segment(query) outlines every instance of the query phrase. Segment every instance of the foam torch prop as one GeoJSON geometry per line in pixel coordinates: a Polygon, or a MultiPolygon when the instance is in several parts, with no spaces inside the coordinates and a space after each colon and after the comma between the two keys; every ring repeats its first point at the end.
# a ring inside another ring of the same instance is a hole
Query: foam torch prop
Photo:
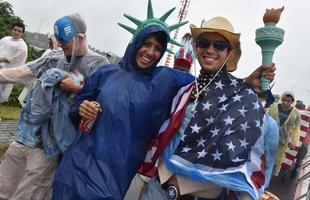
{"type": "MultiPolygon", "coordinates": [[[[284,9],[284,7],[276,9],[266,9],[266,11],[263,17],[264,27],[256,29],[256,36],[255,40],[257,44],[261,47],[262,51],[262,65],[265,65],[273,63],[272,62],[275,49],[281,44],[282,44],[284,36],[285,31],[282,29],[275,26],[278,22],[280,18],[281,13],[284,9]]],[[[269,86],[269,80],[268,80],[262,76],[261,77],[260,79],[261,83],[261,87],[263,92],[267,91],[269,86]]]]}

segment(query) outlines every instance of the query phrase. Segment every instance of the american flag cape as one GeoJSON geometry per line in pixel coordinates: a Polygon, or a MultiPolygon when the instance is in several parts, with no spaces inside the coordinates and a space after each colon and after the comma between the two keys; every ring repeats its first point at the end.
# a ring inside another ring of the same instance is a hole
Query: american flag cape
{"type": "Polygon", "coordinates": [[[173,100],[170,114],[170,118],[164,122],[156,138],[155,138],[149,143],[148,148],[147,154],[143,164],[141,166],[138,171],[139,174],[149,177],[151,177],[157,174],[158,159],[162,154],[164,150],[170,142],[176,133],[180,126],[185,112],[186,107],[189,103],[192,91],[194,87],[194,83],[188,85],[181,88],[176,95],[173,100]]]}
{"type": "MultiPolygon", "coordinates": [[[[291,149],[287,148],[286,153],[285,151],[286,156],[281,166],[284,169],[290,169],[292,165],[296,158],[296,156],[300,148],[301,144],[305,138],[308,132],[309,127],[310,111],[310,110],[298,110],[301,116],[301,120],[300,135],[299,144],[293,149],[291,149]]],[[[288,145],[290,145],[289,143],[288,145]]]]}
{"type": "Polygon", "coordinates": [[[268,186],[275,157],[278,146],[279,135],[277,126],[275,122],[269,115],[264,112],[262,107],[253,91],[242,83],[242,81],[224,72],[219,75],[210,86],[206,94],[207,98],[199,102],[193,117],[186,128],[192,132],[183,134],[179,133],[175,134],[172,133],[179,129],[182,118],[178,120],[176,128],[173,120],[174,114],[179,117],[184,115],[188,103],[185,103],[179,108],[177,102],[189,102],[190,97],[188,88],[182,88],[179,94],[187,90],[189,95],[183,95],[184,101],[179,97],[175,98],[170,120],[166,121],[163,125],[158,136],[165,138],[164,136],[167,132],[172,134],[166,141],[160,140],[156,140],[155,145],[150,145],[148,153],[144,164],[139,171],[141,173],[141,169],[147,169],[146,164],[149,164],[148,168],[152,173],[142,173],[144,175],[154,175],[157,171],[156,167],[160,153],[164,150],[158,148],[158,145],[164,143],[163,147],[170,142],[164,153],[163,159],[167,168],[174,173],[198,181],[205,181],[213,183],[235,191],[244,191],[249,193],[253,199],[257,199],[264,192],[264,188],[268,186]],[[222,149],[226,148],[226,155],[221,155],[225,152],[219,151],[213,151],[212,146],[217,147],[216,143],[220,144],[222,149]],[[192,149],[196,149],[190,153],[197,156],[191,160],[191,156],[187,155],[184,157],[179,153],[188,153],[192,149]],[[220,166],[217,161],[221,156],[225,158],[220,166]],[[228,141],[226,136],[234,136],[235,140],[228,141]],[[228,123],[217,127],[213,127],[218,125],[215,120],[217,120],[221,123],[228,123]],[[234,151],[240,155],[231,159],[229,157],[234,155],[234,151]],[[205,112],[209,113],[207,118],[199,113],[205,112]],[[207,134],[209,138],[205,138],[199,133],[207,134]],[[210,163],[200,163],[199,159],[206,161],[210,163]],[[192,139],[186,141],[187,136],[192,139]],[[182,111],[183,114],[173,111],[182,111]],[[173,126],[173,131],[168,130],[173,126]],[[169,138],[174,138],[171,142],[169,138]],[[206,156],[211,156],[208,160],[206,156]],[[228,113],[232,111],[236,113],[228,113]],[[195,121],[195,116],[198,121],[195,121]],[[252,131],[245,131],[248,129],[252,131]],[[149,166],[156,166],[152,168],[149,166]]]}

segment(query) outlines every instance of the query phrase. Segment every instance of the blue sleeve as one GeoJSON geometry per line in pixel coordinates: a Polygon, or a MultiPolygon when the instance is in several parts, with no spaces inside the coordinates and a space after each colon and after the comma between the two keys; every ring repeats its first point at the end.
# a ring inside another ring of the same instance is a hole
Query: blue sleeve
{"type": "Polygon", "coordinates": [[[191,74],[188,72],[184,72],[173,69],[171,69],[171,72],[175,81],[176,85],[178,88],[178,89],[191,83],[195,80],[195,77],[191,74]]]}
{"type": "Polygon", "coordinates": [[[277,124],[275,120],[266,113],[264,121],[264,130],[265,134],[264,141],[265,145],[266,161],[267,166],[266,167],[266,187],[268,187],[271,177],[273,167],[275,162],[276,156],[278,150],[279,142],[279,129],[277,124]]]}
{"type": "Polygon", "coordinates": [[[79,107],[81,103],[85,100],[90,100],[88,101],[96,100],[96,99],[98,95],[98,89],[99,85],[98,83],[101,76],[101,70],[98,70],[90,76],[86,81],[83,87],[78,93],[75,97],[73,102],[70,108],[69,115],[72,122],[77,128],[80,121],[79,108],[79,107]]]}
{"type": "Polygon", "coordinates": [[[265,107],[268,108],[275,100],[275,99],[270,89],[268,89],[265,93],[265,97],[266,103],[265,107]]]}

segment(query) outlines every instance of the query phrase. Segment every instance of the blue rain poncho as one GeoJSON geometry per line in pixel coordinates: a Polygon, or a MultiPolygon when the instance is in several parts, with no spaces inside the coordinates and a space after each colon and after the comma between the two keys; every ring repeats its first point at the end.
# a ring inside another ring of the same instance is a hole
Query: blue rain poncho
{"type": "Polygon", "coordinates": [[[95,100],[100,103],[103,112],[98,115],[92,130],[88,133],[79,132],[78,136],[73,144],[65,153],[56,173],[53,185],[53,199],[89,199],[123,199],[133,177],[144,160],[147,149],[147,145],[150,141],[158,132],[161,125],[169,116],[169,111],[173,97],[181,86],[191,83],[195,78],[188,73],[180,72],[164,66],[156,67],[157,62],[150,67],[143,70],[138,67],[136,63],[136,54],[143,41],[153,33],[158,32],[164,33],[165,39],[161,56],[162,57],[166,49],[169,38],[168,34],[159,25],[149,25],[136,35],[127,48],[124,56],[118,65],[105,65],[98,69],[87,81],[84,87],[76,97],[75,102],[72,107],[72,115],[76,123],[80,120],[77,116],[79,105],[85,100],[95,100]]]}

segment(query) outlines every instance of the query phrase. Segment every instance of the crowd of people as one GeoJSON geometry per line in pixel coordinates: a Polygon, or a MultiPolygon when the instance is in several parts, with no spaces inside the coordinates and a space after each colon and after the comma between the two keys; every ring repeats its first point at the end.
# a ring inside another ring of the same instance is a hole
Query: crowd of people
{"type": "MultiPolygon", "coordinates": [[[[0,199],[40,200],[45,199],[63,200],[82,199],[123,200],[134,176],[140,176],[149,181],[139,192],[139,199],[177,199],[182,200],[207,199],[211,200],[222,199],[260,199],[273,176],[279,175],[287,147],[294,148],[299,145],[301,120],[299,112],[294,106],[295,97],[292,92],[284,92],[279,103],[273,103],[268,110],[261,103],[261,99],[270,99],[271,92],[262,92],[259,79],[261,75],[272,81],[275,75],[275,64],[260,66],[247,77],[243,79],[235,77],[230,73],[237,69],[241,55],[240,38],[241,34],[235,31],[230,21],[223,17],[215,17],[208,20],[202,20],[201,27],[190,24],[190,32],[184,36],[183,46],[177,54],[173,68],[158,65],[166,50],[169,42],[177,43],[170,38],[170,31],[186,24],[185,22],[170,26],[165,22],[172,10],[155,19],[150,0],[149,2],[148,19],[140,21],[126,14],[127,18],[137,25],[136,30],[120,23],[120,26],[130,31],[133,35],[120,62],[116,64],[110,64],[107,58],[91,51],[88,47],[86,37],[87,25],[79,14],[72,14],[59,18],[54,24],[54,34],[50,36],[51,47],[41,57],[25,64],[25,58],[20,64],[0,68],[0,85],[17,82],[31,85],[24,100],[25,104],[20,115],[15,141],[11,143],[1,162],[0,169],[0,199]],[[196,69],[195,58],[201,67],[198,77],[190,73],[191,66],[196,69]]],[[[307,151],[308,143],[305,139],[294,168],[296,174],[307,151]]],[[[2,46],[0,46],[0,62],[11,63],[11,58],[2,56],[2,46]]],[[[18,25],[14,25],[12,34],[19,30],[19,39],[25,29],[20,30],[18,25]]]]}

